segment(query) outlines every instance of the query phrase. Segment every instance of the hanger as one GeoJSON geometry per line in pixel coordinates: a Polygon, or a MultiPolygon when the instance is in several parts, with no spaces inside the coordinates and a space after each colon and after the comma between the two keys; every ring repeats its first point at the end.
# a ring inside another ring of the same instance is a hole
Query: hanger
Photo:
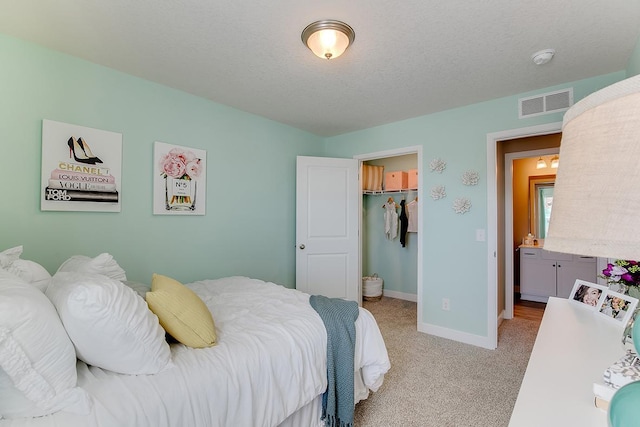
{"type": "Polygon", "coordinates": [[[386,204],[383,205],[382,208],[386,208],[386,205],[391,203],[395,203],[394,199],[392,198],[394,197],[389,197],[386,204]]]}

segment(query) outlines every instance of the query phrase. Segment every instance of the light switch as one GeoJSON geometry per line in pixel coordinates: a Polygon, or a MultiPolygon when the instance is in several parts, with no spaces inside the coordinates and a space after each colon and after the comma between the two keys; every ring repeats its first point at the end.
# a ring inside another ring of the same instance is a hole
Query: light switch
{"type": "Polygon", "coordinates": [[[485,230],[483,229],[477,229],[476,232],[476,241],[477,241],[481,242],[486,240],[485,237],[485,230]]]}

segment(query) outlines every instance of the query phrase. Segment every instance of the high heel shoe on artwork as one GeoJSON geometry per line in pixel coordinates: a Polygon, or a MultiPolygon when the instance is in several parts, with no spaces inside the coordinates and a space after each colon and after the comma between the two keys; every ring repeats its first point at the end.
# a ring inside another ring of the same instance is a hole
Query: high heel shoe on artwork
{"type": "Polygon", "coordinates": [[[87,157],[90,158],[95,159],[95,163],[104,163],[98,157],[93,154],[90,148],[86,142],[81,136],[78,140],[78,143],[84,152],[87,157]]]}
{"type": "Polygon", "coordinates": [[[68,141],[69,153],[69,157],[74,159],[75,161],[88,164],[95,164],[97,158],[93,157],[88,157],[73,135],[68,141]]]}

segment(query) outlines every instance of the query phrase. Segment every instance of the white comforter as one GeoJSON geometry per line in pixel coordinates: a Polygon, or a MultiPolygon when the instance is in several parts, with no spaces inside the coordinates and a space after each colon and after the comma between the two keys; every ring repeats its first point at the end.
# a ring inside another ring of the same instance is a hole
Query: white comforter
{"type": "MultiPolygon", "coordinates": [[[[192,349],[179,344],[172,344],[172,366],[155,375],[130,376],[118,374],[78,362],[78,383],[92,395],[93,407],[88,417],[61,412],[46,417],[0,421],[2,427],[34,426],[85,427],[129,426],[144,427],[177,426],[181,427],[250,426],[278,426],[291,414],[309,403],[326,389],[326,332],[321,319],[309,304],[309,295],[277,285],[243,277],[232,277],[223,279],[199,281],[188,285],[203,299],[213,314],[218,336],[218,345],[205,349],[192,349]]],[[[384,343],[374,317],[361,307],[356,327],[357,339],[355,361],[356,402],[368,396],[369,390],[377,390],[390,366],[384,343]]]]}

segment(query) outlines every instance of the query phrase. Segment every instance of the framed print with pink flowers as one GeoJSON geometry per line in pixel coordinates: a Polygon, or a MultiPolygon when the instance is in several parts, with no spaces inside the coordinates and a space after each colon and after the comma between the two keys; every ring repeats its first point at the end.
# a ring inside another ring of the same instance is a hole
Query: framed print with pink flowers
{"type": "Polygon", "coordinates": [[[206,151],[204,150],[159,142],[155,142],[154,146],[153,213],[157,215],[205,215],[206,199],[206,151]]]}
{"type": "Polygon", "coordinates": [[[80,211],[121,212],[122,134],[108,131],[54,121],[44,119],[42,125],[42,163],[41,186],[41,211],[80,211]]]}

